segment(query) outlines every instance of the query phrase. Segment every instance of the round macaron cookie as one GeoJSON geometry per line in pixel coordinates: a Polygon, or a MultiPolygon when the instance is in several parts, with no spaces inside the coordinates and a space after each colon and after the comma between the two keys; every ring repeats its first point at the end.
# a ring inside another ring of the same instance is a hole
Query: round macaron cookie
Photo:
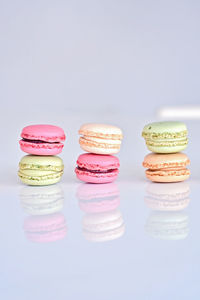
{"type": "Polygon", "coordinates": [[[146,190],[147,194],[145,197],[145,202],[148,207],[154,210],[165,211],[177,211],[185,209],[188,205],[190,201],[189,194],[190,196],[190,188],[188,183],[186,182],[180,182],[176,183],[162,183],[158,184],[154,183],[151,183],[148,185],[146,190]]]}
{"type": "Polygon", "coordinates": [[[64,167],[62,159],[56,156],[43,156],[25,155],[21,160],[19,164],[19,168],[18,175],[23,183],[24,183],[28,185],[49,185],[54,184],[60,181],[61,178],[63,173],[64,167]]]}
{"type": "Polygon", "coordinates": [[[82,125],[79,131],[79,134],[82,135],[79,140],[80,145],[81,147],[84,151],[96,154],[106,154],[110,155],[118,153],[120,149],[121,143],[123,136],[121,129],[115,126],[103,124],[99,124],[89,123],[90,124],[86,124],[82,125]]]}
{"type": "Polygon", "coordinates": [[[190,164],[190,160],[188,159],[187,155],[183,153],[165,154],[159,154],[151,153],[147,155],[146,155],[144,159],[143,165],[146,169],[147,167],[146,173],[146,177],[152,181],[157,182],[176,182],[183,181],[189,178],[190,174],[190,171],[185,167],[190,164]]]}
{"type": "Polygon", "coordinates": [[[155,122],[149,124],[145,126],[143,130],[142,135],[145,139],[147,147],[150,151],[157,153],[174,153],[182,151],[186,148],[188,143],[188,139],[187,137],[188,133],[187,128],[185,124],[181,122],[155,122]]]}
{"type": "Polygon", "coordinates": [[[106,213],[90,214],[86,214],[83,219],[83,234],[86,239],[93,242],[103,242],[118,239],[124,234],[125,228],[124,222],[120,211],[116,210],[114,210],[106,213]]]}
{"type": "Polygon", "coordinates": [[[109,155],[99,155],[93,154],[89,153],[91,154],[83,154],[79,156],[77,162],[77,166],[75,170],[78,179],[82,181],[90,183],[108,183],[113,181],[117,178],[119,171],[119,167],[120,165],[119,160],[117,157],[109,155]]]}
{"type": "Polygon", "coordinates": [[[64,205],[64,195],[63,191],[59,185],[53,185],[49,186],[41,186],[35,187],[27,186],[22,188],[19,196],[21,201],[21,205],[27,214],[34,215],[43,215],[52,214],[58,212],[62,210],[64,205]]]}
{"type": "Polygon", "coordinates": [[[26,218],[24,222],[24,228],[25,234],[28,240],[29,240],[36,243],[44,243],[53,242],[65,238],[67,232],[67,228],[65,218],[63,214],[59,213],[55,213],[55,214],[43,216],[31,216],[26,218]]]}
{"type": "Polygon", "coordinates": [[[22,138],[19,142],[21,150],[29,154],[38,155],[55,155],[60,154],[62,150],[64,145],[63,142],[64,142],[66,138],[63,129],[57,126],[49,125],[31,125],[24,128],[23,129],[21,134],[21,138],[22,138]]]}
{"type": "Polygon", "coordinates": [[[189,230],[189,218],[187,214],[182,212],[160,212],[156,211],[151,213],[147,221],[145,226],[145,230],[151,237],[166,240],[180,240],[184,239],[188,236],[189,230]]]}
{"type": "Polygon", "coordinates": [[[118,208],[120,204],[119,190],[117,185],[114,183],[108,183],[104,184],[81,184],[78,189],[76,195],[79,201],[79,206],[81,210],[87,213],[95,213],[106,212],[114,210],[118,208]]]}

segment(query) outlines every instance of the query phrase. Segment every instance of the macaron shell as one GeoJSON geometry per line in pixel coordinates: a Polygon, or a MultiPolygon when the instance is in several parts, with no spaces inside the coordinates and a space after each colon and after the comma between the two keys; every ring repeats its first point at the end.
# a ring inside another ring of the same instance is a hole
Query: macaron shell
{"type": "Polygon", "coordinates": [[[120,128],[112,125],[102,124],[92,123],[89,123],[82,125],[79,131],[79,134],[86,136],[101,138],[112,139],[121,140],[123,137],[122,132],[120,128]]]}
{"type": "Polygon", "coordinates": [[[153,170],[171,168],[171,167],[176,168],[182,167],[181,168],[185,167],[190,164],[190,161],[187,155],[183,153],[167,154],[159,154],[151,153],[147,155],[146,155],[143,162],[143,167],[153,170]]]}
{"type": "Polygon", "coordinates": [[[81,170],[77,168],[76,167],[75,171],[77,178],[82,181],[89,183],[108,183],[112,182],[117,179],[119,171],[120,170],[116,170],[118,169],[111,171],[113,172],[105,173],[93,173],[85,170],[81,170]]]}
{"type": "Polygon", "coordinates": [[[26,178],[20,177],[21,180],[24,184],[32,186],[41,186],[50,185],[58,183],[61,179],[61,176],[56,178],[51,178],[44,180],[34,180],[26,178]]]}
{"type": "Polygon", "coordinates": [[[190,175],[190,171],[187,169],[182,169],[184,170],[170,171],[172,170],[158,171],[154,171],[146,170],[146,177],[152,181],[155,182],[170,182],[180,182],[188,179],[190,175]]]}
{"type": "Polygon", "coordinates": [[[19,141],[19,142],[21,150],[26,153],[36,155],[46,155],[44,156],[56,155],[62,152],[64,145],[61,143],[53,144],[55,143],[49,144],[51,143],[33,143],[22,140],[19,141]]]}
{"type": "Polygon", "coordinates": [[[160,146],[155,146],[146,144],[148,149],[152,152],[157,153],[167,153],[165,154],[172,153],[177,153],[182,151],[186,149],[187,147],[188,142],[187,141],[185,145],[183,145],[177,146],[179,145],[173,146],[167,146],[163,147],[162,145],[162,148],[160,144],[160,146]]]}
{"type": "Polygon", "coordinates": [[[85,140],[87,139],[81,138],[79,139],[80,147],[85,151],[91,153],[97,154],[108,155],[117,154],[120,150],[120,146],[118,145],[109,144],[105,144],[101,143],[101,140],[99,143],[90,141],[85,140]]]}
{"type": "Polygon", "coordinates": [[[42,124],[40,125],[32,125],[24,127],[21,134],[21,137],[27,139],[33,140],[37,140],[49,142],[60,142],[65,141],[66,138],[63,129],[57,126],[51,125],[42,124]]]}
{"type": "Polygon", "coordinates": [[[77,165],[81,168],[84,168],[88,170],[103,171],[105,171],[115,169],[120,167],[120,163],[118,158],[114,156],[103,155],[99,155],[93,154],[89,153],[91,154],[82,154],[78,157],[77,161],[77,165]]]}

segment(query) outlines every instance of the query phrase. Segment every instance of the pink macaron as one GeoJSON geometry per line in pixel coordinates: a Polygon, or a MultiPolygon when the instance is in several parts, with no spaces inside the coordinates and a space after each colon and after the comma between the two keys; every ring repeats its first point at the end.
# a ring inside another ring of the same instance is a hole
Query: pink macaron
{"type": "Polygon", "coordinates": [[[64,215],[60,213],[54,213],[56,214],[41,216],[31,216],[26,218],[24,222],[24,228],[27,239],[33,242],[40,243],[44,243],[53,242],[65,238],[67,231],[66,223],[64,215]]]}
{"type": "Polygon", "coordinates": [[[120,165],[119,160],[117,157],[109,155],[88,154],[87,153],[79,156],[77,162],[77,166],[75,170],[78,179],[85,182],[92,183],[107,183],[112,182],[117,178],[119,171],[119,167],[120,165]]]}
{"type": "Polygon", "coordinates": [[[31,125],[24,128],[23,129],[21,134],[21,138],[22,138],[19,142],[21,150],[29,154],[38,155],[55,155],[60,154],[64,146],[63,142],[64,142],[66,138],[63,129],[57,126],[51,125],[31,125]]]}

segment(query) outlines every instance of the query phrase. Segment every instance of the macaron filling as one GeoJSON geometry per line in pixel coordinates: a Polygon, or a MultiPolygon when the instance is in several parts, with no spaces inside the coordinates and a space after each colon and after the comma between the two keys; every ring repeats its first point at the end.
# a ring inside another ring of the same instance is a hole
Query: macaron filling
{"type": "Polygon", "coordinates": [[[97,174],[102,173],[102,174],[109,173],[118,172],[119,170],[117,168],[113,169],[109,169],[105,170],[101,171],[103,170],[93,170],[77,166],[77,170],[85,172],[95,173],[99,173],[97,174]]]}
{"type": "Polygon", "coordinates": [[[34,140],[23,138],[22,137],[21,141],[31,143],[44,143],[42,144],[46,143],[55,144],[61,143],[57,141],[50,141],[46,142],[48,141],[38,140],[34,140]]]}

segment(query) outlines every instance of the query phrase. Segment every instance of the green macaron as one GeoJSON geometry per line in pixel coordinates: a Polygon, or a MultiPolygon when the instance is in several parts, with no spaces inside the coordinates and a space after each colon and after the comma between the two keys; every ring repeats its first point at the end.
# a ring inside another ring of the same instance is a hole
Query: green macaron
{"type": "Polygon", "coordinates": [[[185,124],[181,122],[174,122],[170,121],[168,122],[157,122],[151,123],[145,126],[142,132],[142,135],[145,139],[147,147],[150,151],[157,153],[174,153],[182,151],[186,148],[188,143],[188,139],[187,137],[188,133],[187,128],[185,124]]]}
{"type": "Polygon", "coordinates": [[[39,186],[44,185],[50,185],[59,182],[63,173],[64,167],[62,159],[56,156],[43,156],[25,155],[21,160],[19,164],[19,169],[18,174],[22,182],[28,185],[37,185],[39,186]]]}

